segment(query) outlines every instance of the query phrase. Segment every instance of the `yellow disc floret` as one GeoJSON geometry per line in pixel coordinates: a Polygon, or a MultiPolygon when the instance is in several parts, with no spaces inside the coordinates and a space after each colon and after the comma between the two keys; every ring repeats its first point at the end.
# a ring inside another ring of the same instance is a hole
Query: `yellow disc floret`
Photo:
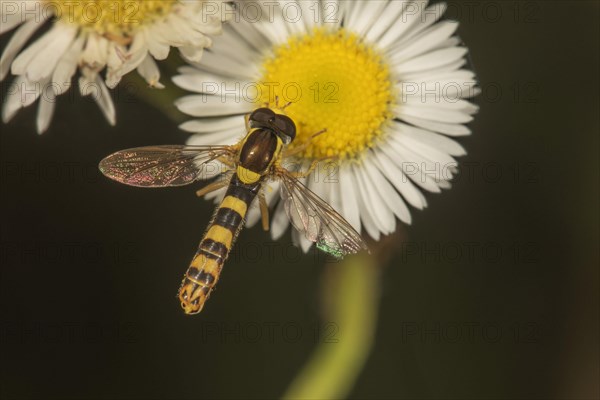
{"type": "Polygon", "coordinates": [[[178,0],[55,0],[45,0],[45,7],[53,9],[54,13],[60,21],[78,25],[84,29],[92,30],[101,35],[123,38],[130,37],[141,26],[153,22],[169,13],[178,0]]]}
{"type": "Polygon", "coordinates": [[[286,43],[277,47],[264,63],[260,94],[257,104],[269,102],[273,104],[277,97],[280,106],[288,102],[293,103],[284,110],[295,122],[298,130],[296,139],[293,145],[297,146],[310,139],[313,134],[326,129],[326,133],[320,135],[310,141],[310,145],[301,153],[302,157],[312,159],[331,157],[342,159],[356,159],[382,135],[382,129],[391,116],[391,109],[394,98],[393,87],[388,67],[376,50],[363,42],[355,35],[342,30],[331,31],[318,29],[307,35],[293,37],[286,43]]]}

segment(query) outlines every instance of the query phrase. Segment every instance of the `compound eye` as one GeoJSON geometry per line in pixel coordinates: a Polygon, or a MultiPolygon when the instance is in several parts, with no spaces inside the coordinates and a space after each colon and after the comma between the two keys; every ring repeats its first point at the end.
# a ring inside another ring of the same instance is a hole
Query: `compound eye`
{"type": "Polygon", "coordinates": [[[276,115],[273,125],[283,137],[281,138],[288,144],[293,141],[296,135],[296,128],[295,124],[292,119],[285,115],[276,115]]]}
{"type": "Polygon", "coordinates": [[[262,125],[269,124],[267,123],[275,117],[275,113],[271,110],[267,108],[258,108],[251,113],[249,119],[250,122],[256,122],[262,125]]]}

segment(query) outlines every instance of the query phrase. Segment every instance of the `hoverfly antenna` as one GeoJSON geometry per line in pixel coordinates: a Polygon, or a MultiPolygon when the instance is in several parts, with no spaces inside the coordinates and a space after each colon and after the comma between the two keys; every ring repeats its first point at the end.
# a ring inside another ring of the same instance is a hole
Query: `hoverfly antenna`
{"type": "Polygon", "coordinates": [[[315,138],[327,132],[327,128],[325,128],[315,133],[310,137],[312,138],[310,139],[315,138]]]}
{"type": "Polygon", "coordinates": [[[282,111],[289,107],[291,104],[292,106],[292,102],[290,101],[288,102],[280,108],[282,111]]]}

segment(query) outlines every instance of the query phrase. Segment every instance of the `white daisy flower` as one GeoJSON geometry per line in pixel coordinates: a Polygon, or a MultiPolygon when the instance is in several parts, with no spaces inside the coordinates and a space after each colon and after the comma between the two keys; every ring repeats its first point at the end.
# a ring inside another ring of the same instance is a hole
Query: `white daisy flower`
{"type": "Polygon", "coordinates": [[[211,45],[211,40],[207,35],[221,34],[221,23],[229,6],[220,0],[201,1],[193,0],[0,0],[0,35],[18,27],[3,52],[0,63],[0,80],[4,79],[10,70],[17,77],[10,87],[3,106],[2,119],[6,124],[20,108],[25,107],[40,99],[37,118],[37,133],[43,133],[48,127],[54,111],[55,97],[66,92],[76,71],[80,70],[79,87],[82,95],[93,96],[109,123],[115,125],[115,109],[107,88],[114,88],[125,74],[135,69],[152,87],[161,88],[159,70],[154,60],[163,60],[168,56],[170,47],[178,47],[183,57],[192,62],[199,62],[204,48],[211,45]],[[24,47],[37,30],[49,21],[51,26],[49,30],[22,51],[24,47]],[[104,69],[106,73],[104,78],[99,75],[104,69]]]}
{"type": "MultiPolygon", "coordinates": [[[[335,171],[319,169],[305,180],[308,186],[344,216],[359,232],[362,228],[375,240],[396,230],[397,219],[410,225],[411,215],[407,204],[421,210],[428,204],[422,190],[436,193],[448,188],[457,165],[454,157],[466,154],[464,148],[450,137],[469,135],[468,123],[478,108],[464,99],[478,94],[474,73],[465,68],[467,50],[455,35],[458,22],[439,20],[447,7],[443,2],[427,7],[427,1],[393,1],[383,0],[351,1],[303,1],[287,0],[274,7],[272,2],[265,2],[258,13],[240,5],[236,21],[225,27],[223,36],[215,40],[213,47],[198,64],[182,67],[174,82],[181,87],[200,94],[183,97],[175,103],[181,111],[201,119],[187,121],[180,128],[193,133],[187,144],[235,143],[245,132],[243,115],[266,102],[293,102],[285,111],[298,125],[297,138],[292,145],[310,144],[298,156],[303,168],[313,160],[331,157],[337,160],[335,171]],[[328,131],[311,140],[311,136],[325,127],[328,131]],[[255,20],[256,14],[263,14],[260,21],[255,20]]],[[[271,229],[273,239],[280,238],[290,224],[278,197],[278,183],[272,182],[267,198],[274,211],[271,229]]],[[[293,231],[293,239],[306,251],[312,244],[293,231]]],[[[259,219],[259,210],[253,209],[248,216],[247,225],[254,225],[259,219]]]]}

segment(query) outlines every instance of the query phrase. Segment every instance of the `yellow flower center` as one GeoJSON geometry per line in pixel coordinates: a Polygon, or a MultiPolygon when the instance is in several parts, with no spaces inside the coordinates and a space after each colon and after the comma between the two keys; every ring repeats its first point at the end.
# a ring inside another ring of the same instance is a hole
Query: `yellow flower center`
{"type": "Polygon", "coordinates": [[[293,147],[309,141],[311,136],[324,129],[328,131],[311,140],[309,146],[300,153],[301,157],[311,159],[330,157],[341,159],[356,159],[382,135],[382,129],[391,116],[391,109],[394,99],[393,86],[388,68],[377,51],[360,40],[357,36],[342,29],[334,31],[316,28],[311,34],[293,37],[286,43],[274,49],[274,55],[264,62],[260,94],[257,105],[267,102],[273,104],[277,97],[280,106],[288,102],[292,103],[285,111],[296,123],[298,132],[293,147]]]}
{"type": "Polygon", "coordinates": [[[78,25],[85,29],[91,30],[101,35],[120,38],[130,37],[141,26],[153,22],[169,13],[173,5],[177,3],[178,0],[51,0],[46,0],[48,9],[52,9],[59,20],[64,22],[78,25]]]}

